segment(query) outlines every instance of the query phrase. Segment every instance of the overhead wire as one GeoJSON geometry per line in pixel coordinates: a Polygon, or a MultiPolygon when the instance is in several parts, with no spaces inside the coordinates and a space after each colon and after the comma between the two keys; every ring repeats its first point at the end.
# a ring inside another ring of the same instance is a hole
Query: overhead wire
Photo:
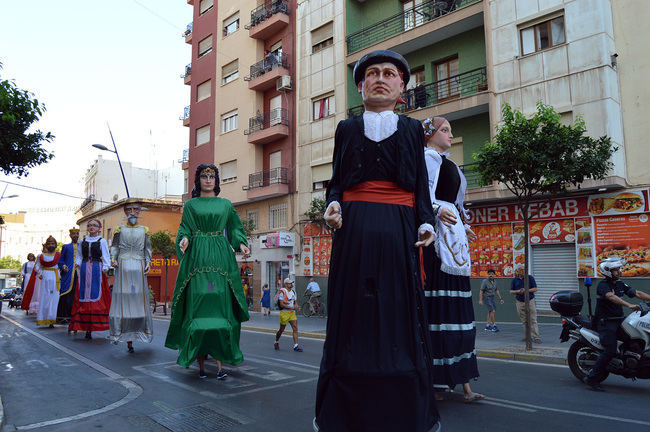
{"type": "MultiPolygon", "coordinates": [[[[0,180],[0,182],[5,183],[11,185],[39,191],[42,192],[54,194],[67,197],[72,198],[83,200],[87,199],[87,197],[81,197],[60,192],[56,191],[49,190],[37,187],[25,185],[4,180],[0,180]]],[[[94,201],[106,204],[113,204],[109,201],[104,201],[99,199],[95,199],[94,201]]]]}

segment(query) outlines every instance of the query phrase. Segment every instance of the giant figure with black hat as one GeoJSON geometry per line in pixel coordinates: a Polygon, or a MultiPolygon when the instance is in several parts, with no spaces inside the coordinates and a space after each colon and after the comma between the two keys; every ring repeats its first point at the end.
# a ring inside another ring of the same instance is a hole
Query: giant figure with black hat
{"type": "Polygon", "coordinates": [[[406,60],[395,51],[381,50],[364,55],[354,67],[354,78],[364,103],[365,111],[362,115],[340,122],[336,130],[332,177],[328,187],[325,220],[334,230],[328,293],[329,316],[317,392],[314,430],[327,432],[399,430],[417,432],[436,431],[439,426],[433,391],[432,364],[423,305],[423,293],[420,269],[420,248],[433,242],[433,215],[423,152],[424,140],[423,130],[419,121],[394,114],[394,108],[411,74],[406,60]]]}
{"type": "Polygon", "coordinates": [[[74,301],[74,297],[75,293],[78,288],[78,283],[79,269],[75,267],[75,262],[77,254],[79,233],[81,231],[75,227],[69,230],[71,242],[62,246],[61,255],[59,262],[59,268],[61,273],[60,288],[57,315],[57,322],[63,324],[69,322],[74,301]]]}

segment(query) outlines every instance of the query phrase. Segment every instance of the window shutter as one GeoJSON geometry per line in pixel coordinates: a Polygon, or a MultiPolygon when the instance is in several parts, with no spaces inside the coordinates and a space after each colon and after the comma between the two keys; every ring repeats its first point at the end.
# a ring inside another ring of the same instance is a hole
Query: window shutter
{"type": "Polygon", "coordinates": [[[225,77],[230,75],[238,71],[238,60],[236,60],[222,67],[222,77],[225,77]]]}
{"type": "Polygon", "coordinates": [[[208,124],[196,130],[196,145],[198,146],[209,142],[210,136],[210,125],[208,124]]]}
{"type": "Polygon", "coordinates": [[[238,12],[227,19],[223,22],[223,26],[226,27],[239,19],[239,12],[238,12]]]}
{"type": "Polygon", "coordinates": [[[328,39],[333,37],[333,24],[334,23],[330,22],[316,29],[311,32],[311,42],[312,46],[322,42],[328,39]]]}
{"type": "Polygon", "coordinates": [[[201,101],[210,97],[211,95],[211,80],[208,80],[198,85],[197,90],[197,102],[201,101]]]}
{"type": "Polygon", "coordinates": [[[202,14],[207,11],[207,10],[213,6],[213,0],[201,0],[200,5],[200,14],[202,14]]]}
{"type": "Polygon", "coordinates": [[[314,166],[311,168],[312,172],[312,182],[318,182],[327,181],[331,179],[332,175],[332,164],[326,164],[322,165],[314,166]]]}
{"type": "Polygon", "coordinates": [[[198,50],[199,56],[205,53],[210,50],[211,50],[212,46],[212,34],[199,42],[198,46],[198,50]]]}
{"type": "Polygon", "coordinates": [[[234,161],[227,162],[220,165],[220,178],[223,180],[237,178],[237,160],[232,160],[234,161]]]}

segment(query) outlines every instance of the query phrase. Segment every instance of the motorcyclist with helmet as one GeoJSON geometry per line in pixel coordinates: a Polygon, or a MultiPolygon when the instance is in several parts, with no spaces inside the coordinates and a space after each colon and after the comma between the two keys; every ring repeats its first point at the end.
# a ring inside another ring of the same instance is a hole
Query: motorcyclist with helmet
{"type": "Polygon", "coordinates": [[[588,376],[584,378],[584,382],[594,390],[604,391],[600,383],[611,359],[616,355],[617,347],[617,331],[624,318],[623,313],[623,306],[635,310],[639,310],[640,306],[625,301],[622,297],[626,295],[631,298],[635,297],[645,300],[650,300],[650,295],[632,288],[619,280],[621,276],[621,267],[625,264],[624,260],[618,257],[609,257],[600,264],[600,271],[606,278],[599,283],[597,290],[597,300],[595,314],[600,341],[605,350],[599,356],[588,376]]]}

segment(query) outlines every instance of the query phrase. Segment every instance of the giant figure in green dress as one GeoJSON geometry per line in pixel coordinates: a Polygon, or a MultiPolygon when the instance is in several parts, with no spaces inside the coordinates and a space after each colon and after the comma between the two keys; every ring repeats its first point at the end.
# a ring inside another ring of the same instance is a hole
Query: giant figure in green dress
{"type": "Polygon", "coordinates": [[[177,364],[188,367],[195,359],[199,361],[201,379],[205,377],[203,364],[208,355],[216,359],[219,366],[218,379],[226,376],[221,369],[221,361],[234,365],[243,362],[243,356],[239,346],[241,323],[250,319],[236,261],[234,251],[241,251],[245,257],[250,254],[244,230],[240,218],[229,200],[217,196],[220,192],[218,170],[214,165],[201,164],[197,167],[192,198],[185,203],[181,223],[176,237],[178,258],[180,263],[173,299],[171,320],[165,344],[169,348],[179,350],[177,364]]]}

